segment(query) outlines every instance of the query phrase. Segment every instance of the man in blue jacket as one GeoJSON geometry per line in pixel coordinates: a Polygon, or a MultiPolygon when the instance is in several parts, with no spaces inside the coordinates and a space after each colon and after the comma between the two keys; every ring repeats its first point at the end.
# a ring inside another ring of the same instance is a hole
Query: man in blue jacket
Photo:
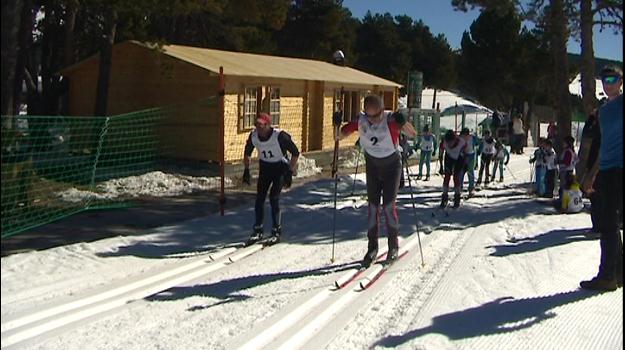
{"type": "Polygon", "coordinates": [[[603,291],[612,291],[623,285],[623,248],[619,228],[620,214],[623,198],[622,170],[623,166],[623,97],[621,92],[622,82],[622,71],[619,67],[609,66],[603,69],[601,73],[602,83],[604,91],[608,97],[608,102],[599,109],[599,120],[601,139],[599,154],[599,172],[593,186],[600,194],[601,210],[599,222],[601,257],[598,275],[590,280],[580,282],[580,286],[584,289],[603,291]]]}

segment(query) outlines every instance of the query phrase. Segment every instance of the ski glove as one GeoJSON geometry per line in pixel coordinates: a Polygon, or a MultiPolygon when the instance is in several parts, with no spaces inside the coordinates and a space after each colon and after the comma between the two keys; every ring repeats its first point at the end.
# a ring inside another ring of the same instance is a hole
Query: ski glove
{"type": "Polygon", "coordinates": [[[342,112],[338,111],[337,111],[333,113],[333,124],[334,126],[338,126],[341,125],[343,118],[342,112]]]}
{"type": "Polygon", "coordinates": [[[287,189],[291,187],[292,183],[293,172],[289,169],[288,170],[287,169],[283,175],[283,178],[284,188],[288,188],[287,189]]]}
{"type": "Polygon", "coordinates": [[[406,118],[402,113],[398,112],[394,112],[392,115],[392,116],[397,123],[398,125],[402,126],[407,122],[406,118]]]}
{"type": "Polygon", "coordinates": [[[244,184],[251,185],[251,177],[250,173],[249,168],[245,168],[243,174],[243,180],[242,180],[244,184]]]}

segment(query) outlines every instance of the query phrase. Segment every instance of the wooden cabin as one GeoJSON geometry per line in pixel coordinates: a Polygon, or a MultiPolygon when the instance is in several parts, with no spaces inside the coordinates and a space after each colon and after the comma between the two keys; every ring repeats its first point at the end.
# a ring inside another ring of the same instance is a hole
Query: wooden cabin
{"type": "MultiPolygon", "coordinates": [[[[387,109],[396,109],[399,84],[358,70],[321,61],[234,52],[176,45],[159,46],[130,41],[114,44],[113,51],[107,111],[109,115],[117,115],[154,107],[169,107],[170,113],[162,132],[162,141],[172,146],[174,158],[200,160],[219,161],[220,149],[220,117],[218,100],[219,70],[222,66],[225,78],[225,110],[224,117],[225,161],[237,162],[242,159],[244,143],[253,125],[257,112],[262,111],[271,113],[275,125],[291,134],[294,141],[303,152],[325,151],[333,148],[332,113],[340,107],[340,91],[344,90],[345,120],[361,112],[365,95],[374,93],[383,96],[387,109]]],[[[69,79],[69,115],[92,115],[94,110],[99,57],[96,55],[64,69],[60,73],[69,79]]],[[[342,142],[342,146],[352,146],[356,140],[356,135],[342,142]]]]}

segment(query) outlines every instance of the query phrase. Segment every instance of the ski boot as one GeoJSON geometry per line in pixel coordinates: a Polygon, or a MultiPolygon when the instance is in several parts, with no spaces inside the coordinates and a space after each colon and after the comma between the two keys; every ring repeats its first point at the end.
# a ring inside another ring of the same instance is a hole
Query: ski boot
{"type": "Polygon", "coordinates": [[[443,193],[441,202],[440,207],[442,209],[444,209],[448,204],[448,195],[447,193],[443,193]]]}
{"type": "Polygon", "coordinates": [[[454,196],[454,199],[453,208],[458,208],[460,205],[460,193],[458,192],[456,192],[454,196]]]}
{"type": "Polygon", "coordinates": [[[373,262],[377,259],[378,249],[377,243],[376,245],[369,244],[368,250],[362,261],[362,267],[366,268],[370,267],[373,262]]]}
{"type": "Polygon", "coordinates": [[[426,175],[424,182],[425,181],[429,181],[430,177],[430,175],[426,175]]]}
{"type": "Polygon", "coordinates": [[[392,247],[394,248],[389,248],[386,259],[386,264],[391,263],[398,259],[398,247],[392,247]]]}
{"type": "Polygon", "coordinates": [[[281,232],[281,225],[277,225],[279,226],[274,226],[271,231],[271,235],[268,239],[267,241],[267,245],[271,245],[276,244],[280,242],[281,232]]]}
{"type": "Polygon", "coordinates": [[[256,243],[262,239],[263,237],[263,226],[261,225],[255,225],[253,228],[253,232],[252,234],[246,243],[246,246],[248,246],[256,243]]]}
{"type": "Polygon", "coordinates": [[[499,179],[499,182],[503,182],[504,180],[503,176],[502,178],[501,176],[499,179]]]}

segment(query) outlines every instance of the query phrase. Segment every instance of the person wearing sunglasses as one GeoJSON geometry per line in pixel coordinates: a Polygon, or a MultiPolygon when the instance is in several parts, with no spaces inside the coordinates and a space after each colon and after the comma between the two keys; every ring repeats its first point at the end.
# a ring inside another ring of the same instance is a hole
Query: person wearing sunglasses
{"type": "Polygon", "coordinates": [[[601,107],[598,114],[601,137],[599,153],[599,172],[592,187],[599,192],[600,209],[599,218],[600,244],[601,254],[598,274],[594,278],[580,282],[580,287],[584,289],[603,291],[611,291],[623,286],[623,247],[619,227],[620,216],[622,215],[623,187],[622,183],[623,153],[623,107],[622,84],[622,69],[615,66],[607,66],[601,70],[601,78],[604,91],[608,97],[608,102],[601,107]]]}
{"type": "MultiPolygon", "coordinates": [[[[398,148],[400,133],[404,132],[408,138],[416,137],[416,131],[403,114],[398,112],[390,113],[385,113],[383,100],[378,95],[370,95],[364,98],[364,111],[358,118],[343,126],[336,138],[341,139],[357,131],[360,137],[360,145],[365,153],[366,165],[366,180],[368,203],[368,250],[362,261],[363,266],[368,267],[377,259],[378,245],[380,206],[381,196],[383,201],[382,211],[386,218],[388,245],[387,263],[396,260],[398,256],[398,245],[399,225],[396,207],[396,201],[402,169],[401,157],[398,148]]],[[[335,126],[339,126],[343,120],[340,112],[333,116],[333,122],[335,126]]]]}
{"type": "Polygon", "coordinates": [[[271,127],[271,115],[264,113],[259,113],[255,122],[255,129],[250,133],[245,146],[244,157],[244,164],[243,183],[251,185],[251,178],[249,168],[251,155],[255,147],[258,151],[259,161],[259,173],[255,205],[255,221],[252,234],[246,245],[254,244],[263,238],[264,204],[268,191],[273,227],[267,244],[279,243],[282,232],[281,221],[281,213],[279,205],[279,201],[282,188],[289,188],[292,182],[292,178],[296,173],[298,160],[300,152],[288,133],[277,128],[271,127]],[[287,152],[291,154],[291,159],[287,159],[287,152]]]}

